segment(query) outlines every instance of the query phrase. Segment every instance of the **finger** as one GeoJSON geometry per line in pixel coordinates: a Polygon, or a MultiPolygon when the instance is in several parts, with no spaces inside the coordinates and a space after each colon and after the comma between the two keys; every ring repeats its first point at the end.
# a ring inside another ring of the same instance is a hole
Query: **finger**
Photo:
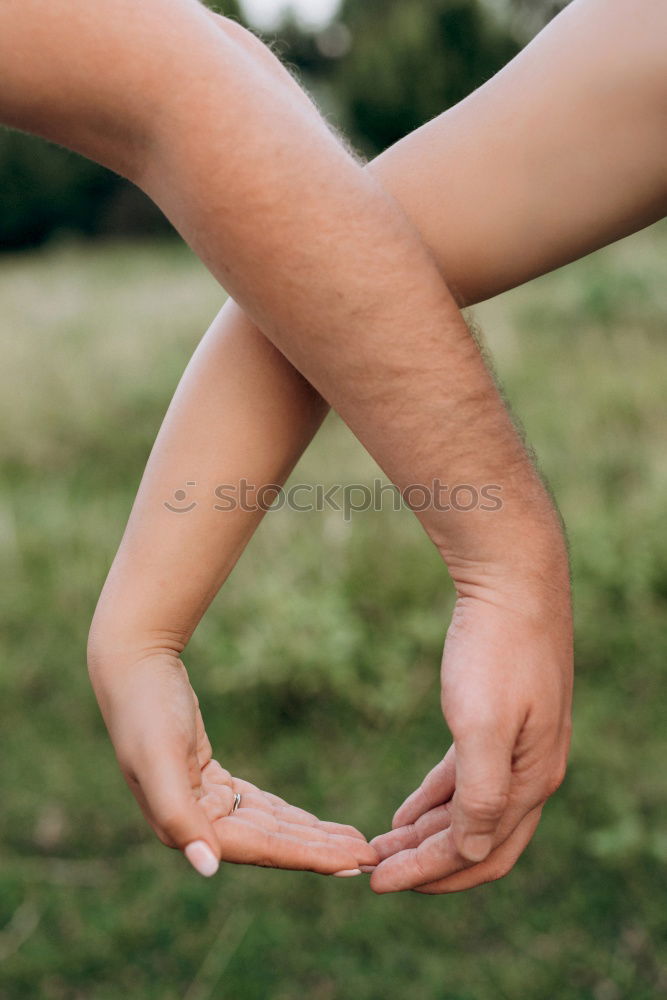
{"type": "MultiPolygon", "coordinates": [[[[473,862],[461,856],[453,832],[453,821],[443,829],[437,831],[424,839],[414,838],[419,842],[387,858],[378,865],[371,879],[371,890],[380,893],[401,891],[439,880],[456,872],[472,866],[473,862]]],[[[448,807],[449,817],[453,820],[453,801],[448,807]]]]}
{"type": "Polygon", "coordinates": [[[464,737],[456,737],[456,789],[452,801],[452,837],[461,857],[473,863],[479,862],[488,856],[496,841],[496,832],[508,806],[512,773],[512,752],[515,741],[515,732],[499,734],[495,728],[478,725],[471,727],[464,737]]]}
{"type": "Polygon", "coordinates": [[[195,731],[196,753],[200,769],[202,769],[211,761],[212,755],[212,747],[204,725],[199,699],[195,691],[190,687],[192,696],[194,701],[195,709],[195,731]]]}
{"type": "Polygon", "coordinates": [[[441,806],[437,806],[418,818],[415,822],[380,835],[372,839],[371,846],[375,848],[381,861],[401,851],[417,847],[421,842],[434,834],[447,828],[451,825],[451,807],[449,803],[441,806]]]}
{"type": "Polygon", "coordinates": [[[362,832],[352,825],[340,823],[333,821],[329,821],[321,820],[315,817],[315,822],[323,829],[333,834],[337,834],[354,838],[362,841],[368,843],[367,837],[362,832]]]}
{"type": "Polygon", "coordinates": [[[367,841],[366,836],[354,826],[333,821],[328,821],[322,820],[312,813],[289,803],[275,794],[263,791],[263,793],[277,808],[282,807],[289,810],[292,818],[294,822],[301,821],[306,824],[317,824],[333,833],[338,833],[358,838],[367,841]]]}
{"type": "Polygon", "coordinates": [[[402,891],[435,881],[470,863],[461,858],[453,839],[450,826],[422,841],[415,847],[405,849],[389,857],[378,865],[372,875],[370,884],[373,891],[379,893],[402,891]]]}
{"type": "MultiPolygon", "coordinates": [[[[440,821],[444,828],[415,843],[406,833],[406,847],[401,851],[382,860],[371,882],[371,888],[378,892],[388,892],[421,886],[448,878],[456,873],[466,871],[479,866],[462,857],[458,849],[453,833],[454,800],[444,808],[440,821]],[[447,826],[448,818],[452,821],[447,826]]],[[[495,847],[498,848],[512,836],[528,815],[540,810],[544,806],[542,801],[537,807],[533,802],[528,806],[523,802],[517,802],[508,809],[497,831],[495,847]]],[[[430,828],[426,824],[423,829],[425,834],[430,828]]],[[[413,828],[418,831],[420,827],[416,823],[413,828]]],[[[374,840],[370,845],[377,847],[374,840]]]]}
{"type": "Polygon", "coordinates": [[[419,817],[434,807],[448,801],[454,793],[456,773],[455,760],[455,749],[453,745],[448,751],[443,760],[436,765],[426,776],[418,788],[407,798],[393,816],[392,827],[402,827],[415,822],[419,817]]]}
{"type": "Polygon", "coordinates": [[[290,822],[299,823],[309,826],[320,826],[328,829],[333,833],[339,833],[343,835],[352,836],[358,839],[366,840],[363,834],[354,827],[349,825],[320,820],[315,814],[289,803],[278,796],[260,789],[248,782],[241,779],[235,779],[236,788],[244,794],[257,795],[261,796],[265,807],[278,815],[281,811],[289,815],[290,822]]]}
{"type": "Polygon", "coordinates": [[[223,768],[217,760],[211,758],[201,769],[201,775],[202,787],[206,788],[213,787],[226,787],[233,790],[233,778],[229,771],[223,768]]]}
{"type": "Polygon", "coordinates": [[[160,746],[153,744],[150,761],[136,760],[131,774],[125,776],[147,819],[161,840],[167,845],[184,851],[188,859],[200,874],[210,876],[217,871],[220,848],[214,827],[200,804],[201,790],[201,771],[195,753],[186,759],[175,753],[169,743],[167,749],[161,750],[160,746]]]}
{"type": "Polygon", "coordinates": [[[373,864],[377,857],[367,844],[364,852],[357,846],[355,854],[347,845],[341,846],[333,836],[325,841],[309,840],[302,833],[299,837],[293,832],[299,829],[293,826],[290,834],[280,829],[266,829],[266,814],[256,812],[251,820],[245,818],[240,808],[234,815],[222,819],[215,824],[216,833],[220,843],[223,859],[230,862],[294,870],[305,870],[332,875],[342,871],[358,870],[360,863],[373,864]]]}
{"type": "Polygon", "coordinates": [[[223,786],[220,789],[206,793],[199,800],[199,805],[205,812],[210,822],[214,824],[219,820],[227,817],[231,815],[235,804],[235,794],[232,789],[223,786]]]}
{"type": "Polygon", "coordinates": [[[330,835],[341,836],[360,841],[364,844],[368,843],[367,838],[356,828],[347,824],[321,820],[316,816],[288,803],[277,805],[270,801],[265,802],[264,808],[271,810],[275,816],[280,817],[293,824],[300,825],[312,829],[316,828],[330,835]]]}
{"type": "Polygon", "coordinates": [[[236,792],[241,792],[241,803],[233,818],[242,818],[265,830],[269,833],[288,836],[306,843],[321,843],[355,856],[357,864],[376,864],[377,854],[355,830],[353,837],[347,833],[348,828],[338,824],[331,824],[332,830],[319,822],[315,816],[288,804],[277,796],[264,792],[248,781],[234,778],[213,759],[202,772],[202,783],[205,793],[200,801],[210,821],[215,824],[220,820],[230,817],[236,792]]]}
{"type": "Polygon", "coordinates": [[[539,823],[543,807],[539,806],[527,814],[511,835],[482,862],[443,878],[422,886],[416,887],[414,891],[426,894],[438,894],[458,892],[470,889],[482,884],[500,879],[510,872],[532,838],[539,823]]]}
{"type": "Polygon", "coordinates": [[[292,822],[317,827],[333,834],[351,837],[367,842],[367,837],[353,826],[330,821],[322,821],[314,814],[291,804],[275,794],[266,791],[243,779],[234,778],[215,760],[211,760],[202,772],[203,786],[206,792],[210,791],[209,784],[227,786],[234,791],[240,791],[245,801],[250,801],[258,808],[263,808],[292,822]]]}
{"type": "Polygon", "coordinates": [[[374,849],[362,839],[329,832],[318,826],[290,822],[284,809],[277,812],[272,804],[268,810],[262,802],[262,796],[243,796],[240,807],[232,815],[233,793],[230,789],[224,788],[224,795],[219,796],[214,793],[204,796],[199,802],[209,818],[219,832],[218,822],[227,819],[248,822],[274,836],[284,836],[308,846],[315,844],[326,846],[333,851],[342,851],[356,860],[356,864],[373,865],[377,863],[377,855],[374,849]]]}

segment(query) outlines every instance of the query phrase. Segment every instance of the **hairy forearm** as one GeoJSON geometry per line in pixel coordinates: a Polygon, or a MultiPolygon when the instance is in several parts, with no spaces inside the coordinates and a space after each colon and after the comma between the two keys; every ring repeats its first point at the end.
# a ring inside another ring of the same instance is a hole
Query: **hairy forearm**
{"type": "MultiPolygon", "coordinates": [[[[508,486],[507,517],[530,516],[543,498],[533,472],[474,343],[433,262],[400,210],[368,172],[364,172],[343,150],[307,102],[298,106],[277,87],[275,78],[243,53],[234,76],[231,120],[220,127],[218,109],[206,109],[203,88],[195,122],[185,106],[176,108],[171,126],[158,140],[158,153],[145,179],[146,186],[266,335],[340,413],[399,487],[448,474],[462,481],[502,475],[508,486]],[[214,164],[225,163],[224,182],[212,182],[214,164]]],[[[482,518],[469,517],[470,525],[429,508],[421,519],[438,546],[454,551],[482,538],[479,551],[492,558],[495,529],[482,530],[482,518]]],[[[215,87],[217,67],[230,65],[235,53],[229,40],[223,40],[229,51],[217,53],[206,73],[206,92],[224,90],[223,80],[215,87]]]]}
{"type": "MultiPolygon", "coordinates": [[[[578,3],[551,24],[508,68],[467,100],[383,154],[368,168],[406,211],[431,250],[440,270],[465,304],[473,303],[560,265],[659,217],[665,208],[663,83],[658,71],[661,60],[651,22],[661,14],[660,5],[644,0],[646,17],[637,18],[631,4],[616,3],[602,11],[597,1],[578,3]],[[621,85],[623,100],[610,103],[607,94],[621,85]],[[618,145],[618,135],[631,136],[631,141],[618,145]],[[567,135],[568,156],[563,156],[563,136],[567,135]],[[600,14],[604,13],[604,34],[600,33],[600,14]]],[[[185,524],[157,515],[163,497],[178,484],[197,477],[210,485],[244,477],[253,484],[281,483],[320,424],[326,404],[236,307],[228,307],[208,334],[183,382],[153,454],[131,525],[163,545],[171,536],[180,539],[198,567],[207,567],[203,587],[188,574],[179,584],[179,608],[200,606],[197,588],[208,598],[225,576],[258,522],[260,511],[206,517],[200,512],[185,524]],[[245,387],[240,399],[214,390],[222,371],[245,387]],[[227,461],[231,430],[238,428],[240,442],[250,440],[240,463],[227,461]],[[189,449],[179,446],[179,428],[188,427],[188,447],[197,440],[197,466],[185,459],[189,449]],[[212,401],[199,421],[201,396],[212,401]]],[[[131,561],[127,556],[132,529],[121,550],[128,575],[131,561]]],[[[193,613],[187,631],[197,622],[193,613]]]]}
{"type": "MultiPolygon", "coordinates": [[[[201,128],[212,129],[205,110],[194,125],[187,115],[172,128],[179,139],[161,146],[144,184],[283,351],[336,407],[399,486],[443,480],[480,485],[489,481],[503,486],[503,512],[498,516],[427,509],[419,514],[431,537],[460,576],[517,557],[515,538],[520,521],[522,533],[557,537],[553,513],[471,339],[434,266],[401,215],[371,177],[366,178],[323,126],[305,98],[281,110],[290,118],[276,129],[276,111],[263,84],[275,95],[276,66],[264,64],[252,90],[255,121],[239,95],[234,144],[218,154],[234,184],[220,189],[210,184],[210,149],[201,139],[201,128]],[[299,144],[310,152],[307,164],[301,163],[299,144]],[[248,165],[267,163],[260,177],[248,165]],[[216,227],[210,219],[217,212],[223,223],[216,227]]],[[[183,518],[162,506],[178,484],[193,482],[209,497],[216,482],[282,482],[320,422],[325,408],[321,398],[232,306],[203,344],[184,380],[150,462],[125,539],[105,592],[104,613],[115,618],[121,605],[127,633],[142,631],[156,642],[181,647],[255,528],[261,512],[198,510],[183,518]],[[178,589],[166,586],[177,575],[178,589]],[[128,608],[137,621],[130,628],[128,608]]],[[[294,83],[287,77],[284,92],[293,95],[294,83]]]]}
{"type": "Polygon", "coordinates": [[[261,487],[283,482],[327,412],[323,400],[230,299],[188,364],[152,451],[122,543],[109,576],[91,634],[91,660],[130,657],[157,649],[180,652],[221,584],[225,581],[263,515],[261,487]],[[239,493],[231,491],[244,480],[257,487],[241,507],[239,493]],[[233,510],[215,492],[221,485],[240,502],[233,510]],[[186,499],[174,495],[182,488],[186,499]]]}
{"type": "MultiPolygon", "coordinates": [[[[70,0],[56,17],[48,5],[30,0],[3,10],[3,94],[0,112],[5,120],[50,136],[130,174],[161,205],[196,251],[278,349],[339,412],[399,488],[440,479],[476,485],[489,481],[503,485],[503,510],[497,514],[445,512],[430,506],[418,516],[457,575],[522,559],[508,542],[514,534],[553,535],[554,516],[483,362],[434,263],[399,207],[338,143],[307,100],[296,93],[293,80],[264,51],[261,58],[238,37],[238,29],[218,30],[195,0],[164,0],[135,7],[119,0],[92,14],[82,0],[70,0]],[[25,72],[25,52],[40,66],[34,78],[25,72]]],[[[158,593],[166,592],[174,567],[139,542],[138,563],[155,577],[158,593]]],[[[196,613],[200,613],[221,575],[217,572],[195,594],[196,613]]],[[[521,568],[528,571],[533,560],[525,556],[521,568]]],[[[184,604],[180,619],[192,617],[184,604]]]]}

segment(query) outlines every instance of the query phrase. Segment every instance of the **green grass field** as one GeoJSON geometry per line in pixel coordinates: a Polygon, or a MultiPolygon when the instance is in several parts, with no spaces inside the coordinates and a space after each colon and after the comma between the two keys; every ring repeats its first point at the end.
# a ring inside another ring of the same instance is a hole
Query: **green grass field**
{"type": "MultiPolygon", "coordinates": [[[[145,824],[120,774],[87,680],[84,654],[88,623],[159,422],[187,357],[222,301],[222,293],[196,260],[179,246],[57,247],[37,255],[0,258],[0,560],[0,701],[2,708],[0,843],[0,997],[4,1000],[219,1000],[652,1000],[667,995],[667,777],[664,720],[667,697],[667,343],[666,230],[663,225],[476,310],[509,398],[536,450],[568,524],[575,578],[578,671],[574,744],[568,778],[547,809],[534,842],[508,879],[463,895],[428,898],[415,894],[374,897],[364,879],[342,880],[229,866],[208,882],[197,877],[178,853],[162,848],[145,824]]],[[[394,809],[448,746],[438,698],[439,656],[451,595],[438,560],[410,514],[388,511],[355,515],[271,513],[199,630],[186,657],[218,758],[230,769],[326,817],[348,819],[371,836],[386,828],[394,809]]],[[[300,480],[372,480],[376,468],[342,425],[331,418],[296,473],[300,480]]]]}

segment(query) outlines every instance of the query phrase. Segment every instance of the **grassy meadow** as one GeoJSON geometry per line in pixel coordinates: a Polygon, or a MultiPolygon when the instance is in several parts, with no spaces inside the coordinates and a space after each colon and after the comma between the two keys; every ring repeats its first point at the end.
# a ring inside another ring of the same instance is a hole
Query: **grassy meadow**
{"type": "MultiPolygon", "coordinates": [[[[564,513],[572,549],[577,615],[576,716],[570,772],[526,854],[507,879],[464,895],[373,897],[364,878],[343,880],[230,866],[206,882],[152,836],[121,777],[87,679],[84,656],[88,623],[163,412],[190,353],[224,295],[195,258],[179,245],[55,246],[36,254],[0,257],[0,698],[2,725],[0,780],[0,1000],[405,1000],[654,1000],[667,994],[667,456],[666,227],[662,225],[474,310],[505,388],[564,513]]],[[[438,668],[451,593],[438,559],[409,513],[308,514],[270,513],[194,638],[186,658],[217,756],[230,769],[327,818],[348,819],[371,836],[387,828],[393,811],[449,743],[439,709],[438,668]]],[[[371,481],[377,469],[341,423],[331,417],[294,475],[301,481],[371,481]]]]}

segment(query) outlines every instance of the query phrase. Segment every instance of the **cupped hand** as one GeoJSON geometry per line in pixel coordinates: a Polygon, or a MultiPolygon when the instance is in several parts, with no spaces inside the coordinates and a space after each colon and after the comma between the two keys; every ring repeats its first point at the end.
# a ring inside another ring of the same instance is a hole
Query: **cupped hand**
{"type": "Polygon", "coordinates": [[[371,888],[378,893],[412,889],[427,893],[458,892],[501,877],[510,871],[535,832],[545,802],[563,780],[569,746],[572,685],[572,623],[568,580],[561,575],[542,587],[544,600],[537,600],[535,587],[523,599],[516,589],[509,600],[488,590],[459,597],[446,639],[442,668],[442,706],[454,742],[443,759],[394,814],[392,830],[370,841],[382,860],[372,874],[371,888]]]}
{"type": "Polygon", "coordinates": [[[223,860],[237,863],[298,870],[308,870],[326,874],[344,875],[358,873],[360,864],[373,865],[378,857],[360,832],[353,827],[334,822],[321,821],[313,814],[290,804],[279,797],[258,788],[250,782],[232,776],[215,760],[210,760],[202,770],[202,796],[199,801],[213,827],[221,847],[223,860]],[[238,809],[232,812],[235,795],[240,795],[238,809]]]}
{"type": "Polygon", "coordinates": [[[319,820],[316,816],[231,775],[214,759],[195,692],[190,684],[185,666],[178,658],[165,652],[136,658],[128,666],[124,657],[91,665],[90,676],[123,773],[148,822],[165,845],[183,850],[195,868],[206,876],[214,874],[220,861],[316,872],[322,874],[357,873],[360,865],[374,865],[378,857],[361,833],[352,826],[319,820]],[[242,796],[237,809],[232,812],[236,793],[242,796]]]}

